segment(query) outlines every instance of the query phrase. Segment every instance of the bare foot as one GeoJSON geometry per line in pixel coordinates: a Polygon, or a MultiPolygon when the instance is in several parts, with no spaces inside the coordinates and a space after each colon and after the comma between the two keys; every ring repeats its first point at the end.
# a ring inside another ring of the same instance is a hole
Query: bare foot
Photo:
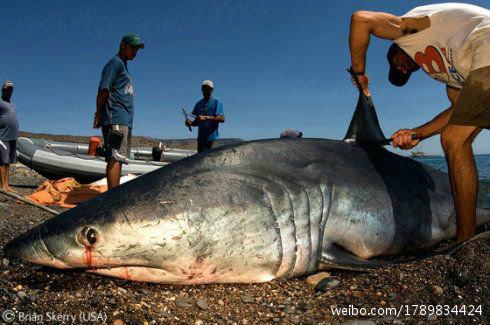
{"type": "Polygon", "coordinates": [[[18,194],[18,192],[14,190],[14,189],[9,186],[8,185],[6,191],[13,193],[18,194]]]}
{"type": "Polygon", "coordinates": [[[17,192],[9,186],[5,186],[0,188],[3,189],[1,190],[8,192],[16,194],[18,194],[18,192],[17,192]]]}

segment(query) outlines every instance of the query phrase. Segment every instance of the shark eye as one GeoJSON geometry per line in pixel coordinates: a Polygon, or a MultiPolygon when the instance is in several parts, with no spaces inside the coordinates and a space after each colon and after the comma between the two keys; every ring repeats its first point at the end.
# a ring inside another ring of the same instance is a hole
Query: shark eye
{"type": "Polygon", "coordinates": [[[79,234],[79,242],[85,246],[87,247],[92,246],[97,242],[97,233],[95,229],[88,227],[84,227],[80,233],[79,234]]]}

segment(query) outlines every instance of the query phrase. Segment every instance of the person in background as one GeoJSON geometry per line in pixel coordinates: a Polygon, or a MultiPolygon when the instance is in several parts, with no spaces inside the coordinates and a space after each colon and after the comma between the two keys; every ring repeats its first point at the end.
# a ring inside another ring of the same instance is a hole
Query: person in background
{"type": "Polygon", "coordinates": [[[12,81],[4,81],[2,88],[2,95],[0,101],[0,188],[5,191],[11,192],[15,192],[9,185],[9,173],[10,165],[17,162],[17,155],[16,151],[18,134],[19,128],[15,105],[11,100],[14,88],[14,85],[12,81]]]}
{"type": "Polygon", "coordinates": [[[108,188],[111,189],[119,185],[121,173],[122,164],[127,164],[131,148],[131,132],[133,124],[134,107],[133,100],[134,93],[130,77],[127,66],[127,61],[132,60],[136,57],[138,50],[145,47],[138,36],[134,34],[127,34],[121,40],[118,54],[111,59],[104,67],[98,89],[96,104],[96,111],[93,124],[94,129],[102,127],[107,165],[106,173],[108,188]]]}
{"type": "Polygon", "coordinates": [[[214,85],[212,81],[208,80],[204,80],[201,88],[203,95],[203,99],[202,99],[196,103],[192,113],[195,117],[194,122],[187,118],[186,117],[185,126],[199,126],[197,143],[198,145],[197,152],[202,152],[211,149],[219,138],[219,134],[218,130],[219,124],[225,122],[222,103],[217,99],[212,96],[214,85]]]}

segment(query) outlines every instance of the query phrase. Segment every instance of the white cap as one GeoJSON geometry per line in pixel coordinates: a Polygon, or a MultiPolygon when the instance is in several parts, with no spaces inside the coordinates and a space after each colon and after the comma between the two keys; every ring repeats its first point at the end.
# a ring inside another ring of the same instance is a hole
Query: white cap
{"type": "Polygon", "coordinates": [[[210,87],[213,88],[214,88],[214,85],[212,81],[210,80],[204,80],[202,83],[203,86],[205,86],[205,85],[210,87]]]}
{"type": "Polygon", "coordinates": [[[13,89],[14,85],[13,82],[9,80],[6,80],[3,84],[2,89],[10,88],[11,86],[13,89]]]}

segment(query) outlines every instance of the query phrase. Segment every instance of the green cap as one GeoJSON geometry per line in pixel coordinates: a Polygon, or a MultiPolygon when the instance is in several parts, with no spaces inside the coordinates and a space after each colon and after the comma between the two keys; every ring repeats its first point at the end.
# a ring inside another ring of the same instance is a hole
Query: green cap
{"type": "Polygon", "coordinates": [[[135,34],[127,34],[125,35],[124,35],[121,41],[130,45],[130,46],[137,47],[141,48],[141,49],[145,47],[144,43],[142,43],[140,37],[135,34]]]}

